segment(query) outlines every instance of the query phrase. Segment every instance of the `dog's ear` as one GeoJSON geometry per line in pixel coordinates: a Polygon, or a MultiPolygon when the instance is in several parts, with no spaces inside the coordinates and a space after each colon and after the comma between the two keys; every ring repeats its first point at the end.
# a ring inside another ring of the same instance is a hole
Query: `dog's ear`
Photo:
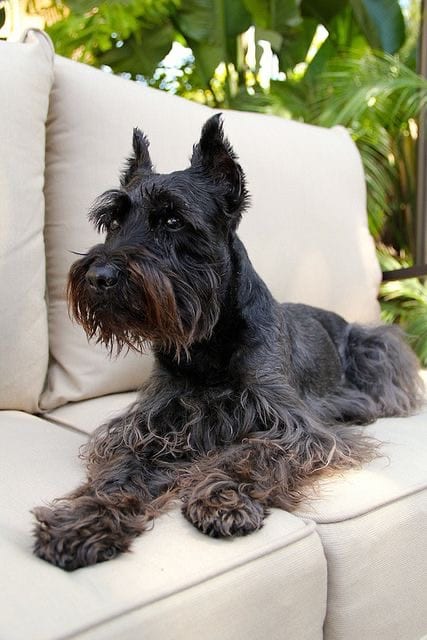
{"type": "Polygon", "coordinates": [[[191,167],[201,168],[216,184],[223,186],[227,207],[227,212],[236,227],[240,219],[241,214],[248,202],[248,195],[245,185],[245,178],[243,170],[237,161],[237,157],[230,143],[224,135],[221,114],[213,115],[204,125],[199,142],[194,146],[191,161],[191,167]]]}
{"type": "Polygon", "coordinates": [[[128,159],[121,177],[121,186],[124,187],[130,182],[135,175],[142,176],[151,174],[153,172],[153,168],[148,150],[149,148],[149,141],[148,139],[139,128],[133,128],[133,139],[132,143],[133,147],[133,154],[128,159]]]}

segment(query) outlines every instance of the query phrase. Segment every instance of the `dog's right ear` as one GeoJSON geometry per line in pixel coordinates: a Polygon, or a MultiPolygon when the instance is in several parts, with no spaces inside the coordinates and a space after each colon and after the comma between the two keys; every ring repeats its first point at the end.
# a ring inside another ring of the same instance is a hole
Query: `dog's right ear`
{"type": "Polygon", "coordinates": [[[149,146],[149,142],[148,139],[139,128],[133,128],[133,154],[128,159],[120,181],[122,187],[126,187],[135,176],[142,176],[151,174],[153,172],[153,168],[148,150],[149,146]]]}
{"type": "Polygon", "coordinates": [[[223,190],[227,208],[228,219],[231,223],[231,228],[235,229],[239,223],[242,213],[248,204],[249,198],[245,183],[245,176],[234,151],[229,141],[224,135],[221,114],[217,114],[208,119],[202,129],[200,140],[193,148],[193,154],[191,160],[191,166],[200,168],[215,184],[220,185],[223,190]]]}

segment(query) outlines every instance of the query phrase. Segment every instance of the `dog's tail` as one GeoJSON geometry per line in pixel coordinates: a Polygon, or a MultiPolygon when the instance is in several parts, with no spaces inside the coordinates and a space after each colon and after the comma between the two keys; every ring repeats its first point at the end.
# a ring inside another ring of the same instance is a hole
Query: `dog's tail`
{"type": "Polygon", "coordinates": [[[397,326],[386,326],[370,327],[354,324],[349,326],[349,332],[344,357],[345,372],[347,384],[370,396],[375,403],[378,417],[411,415],[423,405],[425,394],[424,385],[419,373],[419,364],[416,357],[405,341],[402,333],[397,326]]]}

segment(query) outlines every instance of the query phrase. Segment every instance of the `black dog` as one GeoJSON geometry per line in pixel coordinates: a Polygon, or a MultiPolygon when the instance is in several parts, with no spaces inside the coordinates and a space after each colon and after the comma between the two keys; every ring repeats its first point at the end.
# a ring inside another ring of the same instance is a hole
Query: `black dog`
{"type": "Polygon", "coordinates": [[[129,548],[131,542],[172,500],[180,497],[185,518],[209,536],[243,535],[260,528],[269,507],[294,508],[304,495],[304,489],[321,471],[346,468],[373,457],[375,447],[353,426],[374,421],[378,416],[406,415],[418,408],[422,395],[416,359],[391,327],[368,328],[349,324],[335,314],[303,305],[277,303],[253,268],[235,231],[248,201],[244,174],[228,141],[224,138],[220,116],[215,115],[206,122],[188,169],[161,176],[153,171],[146,137],[136,128],[133,139],[134,152],[122,177],[120,189],[108,191],[99,198],[90,212],[91,221],[107,234],[104,244],[97,245],[71,267],[68,292],[71,310],[90,338],[95,337],[110,349],[128,347],[141,350],[150,342],[156,358],[154,371],[135,402],[125,414],[97,430],[85,450],[88,467],[88,481],[74,493],[55,502],[54,506],[36,508],[35,554],[68,571],[108,559],[129,548]]]}

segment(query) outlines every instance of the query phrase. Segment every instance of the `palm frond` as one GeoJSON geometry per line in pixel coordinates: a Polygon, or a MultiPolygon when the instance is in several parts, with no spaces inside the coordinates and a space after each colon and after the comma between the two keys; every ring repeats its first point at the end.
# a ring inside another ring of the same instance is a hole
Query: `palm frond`
{"type": "Polygon", "coordinates": [[[328,127],[339,123],[349,126],[356,120],[360,120],[367,114],[376,113],[378,118],[388,129],[399,127],[402,121],[417,116],[422,108],[427,104],[427,81],[403,64],[398,56],[369,52],[362,57],[356,52],[348,51],[330,61],[328,69],[322,76],[321,87],[317,104],[318,123],[328,127]]]}

